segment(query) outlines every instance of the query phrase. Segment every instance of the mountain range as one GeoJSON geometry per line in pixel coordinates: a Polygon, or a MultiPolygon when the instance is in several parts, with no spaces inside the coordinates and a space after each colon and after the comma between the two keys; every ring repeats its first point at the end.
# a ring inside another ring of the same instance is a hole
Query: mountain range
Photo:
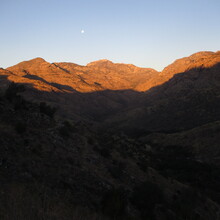
{"type": "Polygon", "coordinates": [[[14,66],[7,68],[6,70],[10,71],[13,76],[10,76],[10,79],[18,82],[22,81],[25,83],[33,83],[36,89],[37,88],[44,91],[65,91],[65,88],[57,88],[56,84],[70,87],[79,92],[91,92],[107,90],[123,90],[146,91],[153,87],[161,84],[169,80],[176,74],[185,72],[191,69],[200,68],[208,68],[213,66],[219,62],[219,52],[199,52],[188,57],[176,60],[175,62],[168,66],[161,72],[157,72],[156,70],[149,68],[140,68],[130,64],[122,64],[114,63],[108,60],[101,60],[90,63],[85,66],[81,66],[73,63],[49,63],[41,58],[36,58],[32,60],[22,62],[14,66]]]}
{"type": "Polygon", "coordinates": [[[99,60],[83,66],[72,63],[50,63],[41,58],[25,61],[5,69],[0,68],[0,142],[0,170],[2,194],[0,200],[3,205],[0,209],[3,219],[14,219],[13,210],[17,210],[17,219],[24,219],[24,216],[34,219],[160,219],[220,219],[220,174],[220,151],[219,147],[220,125],[220,51],[215,52],[200,52],[177,60],[159,72],[150,68],[142,68],[129,64],[114,63],[108,60],[99,60]],[[17,200],[12,203],[13,197],[17,200]]]}
{"type": "Polygon", "coordinates": [[[107,126],[119,127],[124,130],[132,130],[137,129],[145,131],[172,130],[181,130],[191,128],[206,123],[210,122],[214,119],[219,120],[218,112],[211,109],[219,109],[219,73],[220,51],[216,52],[200,52],[178,60],[165,68],[161,73],[149,68],[140,68],[130,64],[116,64],[106,60],[101,60],[82,66],[71,63],[49,63],[41,58],[37,58],[29,61],[25,61],[6,69],[1,69],[0,75],[7,77],[8,81],[26,84],[28,89],[24,94],[28,100],[40,101],[44,101],[56,107],[61,117],[66,117],[76,120],[89,120],[93,122],[102,122],[107,126]]]}

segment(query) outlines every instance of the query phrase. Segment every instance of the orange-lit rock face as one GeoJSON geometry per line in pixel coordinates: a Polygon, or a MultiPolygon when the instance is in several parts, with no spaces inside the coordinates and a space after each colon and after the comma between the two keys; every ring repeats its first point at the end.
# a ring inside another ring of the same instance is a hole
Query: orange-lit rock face
{"type": "Polygon", "coordinates": [[[22,62],[14,66],[8,68],[7,71],[8,79],[15,82],[31,84],[35,88],[39,90],[48,91],[71,92],[74,90],[81,92],[90,92],[106,90],[126,90],[128,89],[138,91],[145,91],[153,87],[161,84],[172,78],[175,74],[180,73],[193,68],[203,67],[205,68],[210,67],[219,62],[220,62],[220,52],[199,52],[188,57],[176,60],[175,62],[168,66],[160,73],[150,68],[140,68],[130,64],[116,64],[106,60],[101,60],[90,63],[85,66],[81,66],[73,63],[47,63],[43,58],[38,58],[28,61],[22,62]],[[58,85],[64,86],[61,89],[58,85]],[[65,90],[65,86],[69,88],[65,90]]]}
{"type": "MultiPolygon", "coordinates": [[[[61,117],[70,118],[76,120],[84,118],[94,121],[108,121],[110,128],[114,122],[115,126],[119,128],[119,121],[121,127],[127,128],[136,126],[145,128],[148,124],[150,130],[154,125],[157,129],[162,126],[162,122],[164,127],[170,129],[169,124],[172,128],[172,117],[183,118],[176,127],[186,125],[185,120],[195,113],[200,116],[200,107],[196,106],[188,115],[184,115],[189,106],[194,106],[197,100],[209,100],[207,106],[217,106],[219,102],[218,98],[220,82],[219,68],[220,60],[220,52],[200,52],[188,57],[180,59],[167,67],[160,73],[152,69],[144,68],[139,68],[133,65],[119,64],[115,64],[107,60],[102,60],[90,63],[86,67],[71,63],[49,63],[42,59],[38,58],[20,63],[5,70],[0,68],[0,75],[1,85],[7,86],[10,81],[27,84],[27,89],[22,95],[28,100],[36,102],[44,101],[58,108],[58,112],[61,117]],[[169,117],[171,122],[167,122],[169,117]],[[141,93],[139,91],[148,91],[141,93]],[[159,116],[163,117],[159,120],[159,116]],[[160,121],[161,123],[154,123],[160,121]]],[[[206,122],[209,120],[204,115],[199,118],[195,116],[195,124],[200,120],[206,122]]],[[[216,118],[204,107],[207,117],[216,118]]]]}
{"type": "Polygon", "coordinates": [[[139,68],[133,65],[119,64],[115,64],[110,61],[104,60],[98,61],[91,63],[86,66],[82,66],[71,63],[49,63],[44,60],[40,58],[37,58],[32,60],[23,62],[16,65],[8,68],[8,70],[15,74],[9,75],[9,80],[16,82],[27,83],[33,84],[35,88],[46,91],[50,91],[57,88],[53,88],[53,83],[73,87],[71,88],[80,92],[90,92],[104,90],[122,90],[127,89],[138,90],[138,86],[145,81],[150,79],[158,74],[155,70],[146,68],[139,68]]]}
{"type": "Polygon", "coordinates": [[[219,51],[215,53],[213,52],[199,52],[192,55],[191,56],[182,58],[177,60],[171,64],[164,68],[164,70],[147,81],[145,81],[136,88],[139,91],[145,91],[153,87],[161,84],[172,78],[175,74],[181,73],[187,71],[191,69],[203,67],[201,68],[207,68],[211,67],[220,62],[220,51],[219,51]]]}
{"type": "Polygon", "coordinates": [[[192,55],[188,57],[182,58],[177,60],[173,63],[165,68],[164,69],[161,74],[165,76],[165,75],[169,76],[174,74],[184,72],[191,69],[200,67],[207,68],[211,67],[217,63],[220,62],[220,51],[219,51],[215,53],[213,52],[199,52],[192,55]]]}

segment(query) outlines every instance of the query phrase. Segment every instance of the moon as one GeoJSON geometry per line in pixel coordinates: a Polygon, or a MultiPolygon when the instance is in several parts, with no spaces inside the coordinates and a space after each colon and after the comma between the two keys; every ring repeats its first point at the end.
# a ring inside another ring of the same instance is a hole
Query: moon
{"type": "Polygon", "coordinates": [[[82,28],[81,33],[82,34],[86,33],[85,32],[82,28]]]}

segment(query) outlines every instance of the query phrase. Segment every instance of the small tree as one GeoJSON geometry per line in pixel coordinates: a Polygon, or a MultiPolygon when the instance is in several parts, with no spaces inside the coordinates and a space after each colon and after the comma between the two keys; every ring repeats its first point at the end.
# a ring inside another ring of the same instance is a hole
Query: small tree
{"type": "Polygon", "coordinates": [[[18,96],[17,93],[20,93],[25,91],[25,89],[24,85],[20,85],[13,82],[12,83],[11,82],[5,92],[5,96],[9,101],[13,101],[18,96]]]}
{"type": "Polygon", "coordinates": [[[103,214],[112,218],[113,219],[121,219],[126,215],[127,201],[127,194],[124,189],[119,188],[117,189],[112,189],[105,193],[103,197],[101,202],[102,210],[103,214]]]}
{"type": "Polygon", "coordinates": [[[45,114],[51,118],[53,118],[55,113],[57,109],[54,107],[52,107],[48,105],[44,102],[41,102],[40,105],[40,112],[44,114],[45,114]]]}
{"type": "Polygon", "coordinates": [[[22,134],[26,132],[27,127],[25,123],[21,122],[18,122],[17,124],[16,122],[15,129],[18,134],[22,134]]]}
{"type": "Polygon", "coordinates": [[[62,137],[65,138],[69,138],[71,134],[72,133],[76,132],[76,130],[72,124],[68,121],[64,121],[62,126],[59,128],[59,132],[62,137]]]}
{"type": "Polygon", "coordinates": [[[145,182],[135,187],[132,194],[131,199],[132,204],[141,212],[141,215],[143,219],[154,219],[154,209],[156,205],[156,204],[160,204],[164,202],[164,198],[163,194],[161,190],[156,184],[149,182],[145,182]]]}

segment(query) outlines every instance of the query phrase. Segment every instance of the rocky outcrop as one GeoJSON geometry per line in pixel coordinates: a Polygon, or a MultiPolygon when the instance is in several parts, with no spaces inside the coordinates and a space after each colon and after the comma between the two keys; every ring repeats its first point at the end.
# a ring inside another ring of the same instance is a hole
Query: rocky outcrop
{"type": "MultiPolygon", "coordinates": [[[[76,64],[70,63],[54,63],[50,64],[41,58],[37,58],[32,60],[23,62],[9,68],[7,69],[16,74],[16,76],[25,78],[20,80],[25,83],[33,83],[33,81],[30,81],[30,77],[26,77],[26,75],[33,76],[33,75],[42,78],[41,83],[44,80],[50,83],[57,83],[69,86],[73,89],[80,92],[90,92],[108,90],[120,90],[127,89],[138,90],[138,86],[144,81],[148,80],[158,74],[155,70],[148,68],[140,68],[130,64],[115,64],[112,62],[107,60],[103,60],[97,61],[90,63],[86,66],[81,66],[76,64]]],[[[37,89],[51,91],[51,87],[46,88],[46,85],[40,85],[35,80],[34,85],[37,89]]],[[[13,81],[19,82],[18,78],[10,76],[10,79],[13,81]]]]}

